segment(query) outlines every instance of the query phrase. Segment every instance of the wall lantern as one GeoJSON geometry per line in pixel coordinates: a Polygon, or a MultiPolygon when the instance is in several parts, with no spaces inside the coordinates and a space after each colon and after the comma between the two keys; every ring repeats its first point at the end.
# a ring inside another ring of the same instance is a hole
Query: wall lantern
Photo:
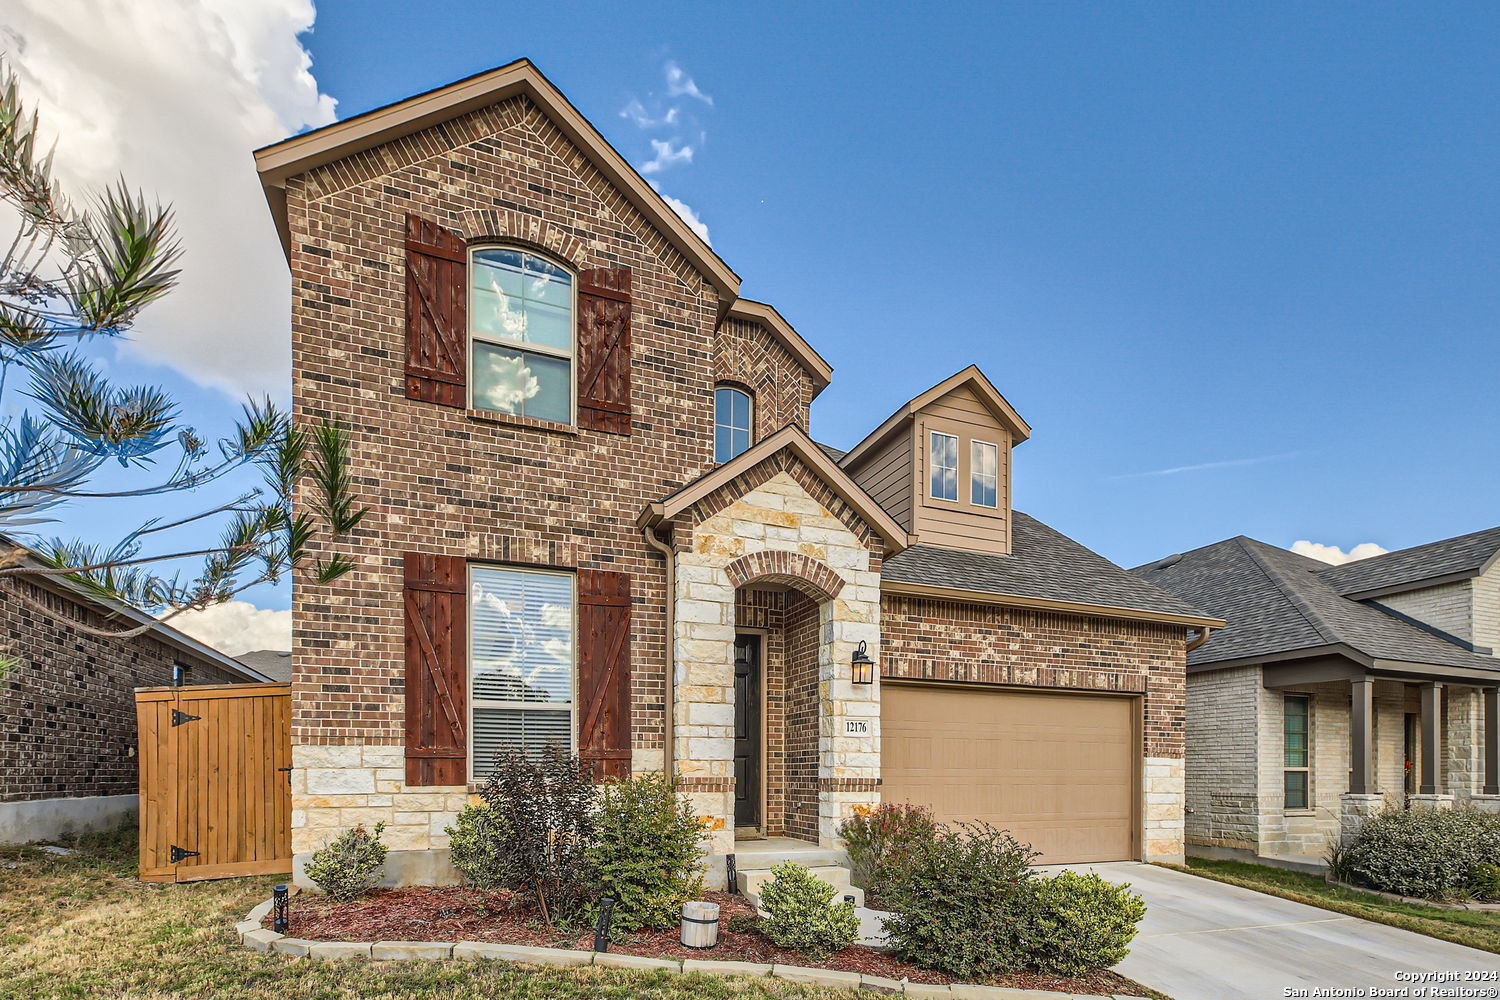
{"type": "Polygon", "coordinates": [[[867,654],[866,642],[861,641],[852,656],[852,682],[857,685],[872,685],[874,680],[874,662],[867,654]]]}

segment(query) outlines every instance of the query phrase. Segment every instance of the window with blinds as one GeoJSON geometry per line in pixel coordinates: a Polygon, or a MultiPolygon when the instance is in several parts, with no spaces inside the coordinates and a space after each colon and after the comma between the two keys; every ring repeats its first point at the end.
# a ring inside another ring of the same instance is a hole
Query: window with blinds
{"type": "Polygon", "coordinates": [[[575,642],[576,611],[573,574],[508,567],[473,565],[470,570],[471,768],[476,779],[489,774],[497,751],[517,747],[534,753],[551,741],[571,750],[574,742],[575,642]]]}

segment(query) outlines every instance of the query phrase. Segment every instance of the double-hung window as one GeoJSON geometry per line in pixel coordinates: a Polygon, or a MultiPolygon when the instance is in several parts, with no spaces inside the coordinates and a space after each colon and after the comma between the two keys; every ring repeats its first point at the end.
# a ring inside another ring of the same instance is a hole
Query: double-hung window
{"type": "Polygon", "coordinates": [[[749,449],[752,437],[752,426],[753,402],[748,392],[733,386],[717,386],[715,392],[715,463],[727,462],[749,449]]]}
{"type": "Polygon", "coordinates": [[[469,311],[473,405],[478,408],[569,424],[573,423],[574,279],[568,271],[540,256],[517,248],[476,248],[471,253],[469,311]]]}
{"type": "Polygon", "coordinates": [[[502,749],[520,749],[533,754],[551,741],[568,750],[574,745],[575,649],[575,577],[569,573],[475,564],[470,569],[471,767],[474,778],[482,778],[490,772],[495,754],[502,749]]]}
{"type": "Polygon", "coordinates": [[[1284,808],[1288,810],[1305,810],[1310,808],[1309,762],[1310,758],[1310,697],[1306,695],[1286,695],[1284,699],[1283,722],[1284,768],[1284,808]]]}
{"type": "Polygon", "coordinates": [[[954,501],[958,499],[959,460],[959,438],[955,435],[935,431],[930,433],[930,496],[936,499],[954,501]]]}
{"type": "Polygon", "coordinates": [[[970,502],[976,505],[993,508],[997,506],[998,462],[999,447],[995,443],[971,439],[970,490],[970,502]]]}

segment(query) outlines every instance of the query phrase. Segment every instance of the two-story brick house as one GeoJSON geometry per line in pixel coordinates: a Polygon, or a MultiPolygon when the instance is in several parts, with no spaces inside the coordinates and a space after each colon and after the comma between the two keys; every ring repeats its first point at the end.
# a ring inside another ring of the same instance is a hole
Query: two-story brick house
{"type": "Polygon", "coordinates": [[[1181,856],[1184,655],[1216,621],[1011,508],[1011,452],[1031,430],[978,369],[966,369],[903,406],[846,455],[809,438],[809,408],[833,369],[773,307],[739,297],[739,279],[530,63],[522,61],[261,149],[256,158],[292,271],[294,415],[351,424],[357,490],[372,509],[351,552],[360,567],[337,587],[295,596],[293,661],[293,847],[300,860],[351,823],[386,821],[393,881],[445,878],[445,829],[502,745],[570,744],[604,776],[670,768],[711,826],[706,847],[715,858],[734,850],[736,837],[787,837],[831,846],[843,819],[885,797],[927,802],[946,819],[982,818],[1013,829],[1059,861],[1181,856]]]}

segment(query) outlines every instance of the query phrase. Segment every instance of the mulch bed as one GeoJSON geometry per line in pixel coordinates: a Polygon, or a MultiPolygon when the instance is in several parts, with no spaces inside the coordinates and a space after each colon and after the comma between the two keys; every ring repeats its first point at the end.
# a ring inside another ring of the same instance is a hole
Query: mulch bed
{"type": "MultiPolygon", "coordinates": [[[[511,893],[491,893],[464,887],[412,887],[372,892],[358,900],[340,905],[316,894],[299,894],[290,903],[290,936],[321,941],[475,941],[543,947],[591,950],[593,937],[592,929],[546,927],[534,909],[511,893]]],[[[721,906],[719,945],[707,951],[682,946],[678,930],[634,932],[610,947],[610,952],[656,958],[682,959],[691,958],[808,966],[937,984],[955,982],[953,978],[902,961],[888,953],[855,944],[822,962],[813,962],[790,950],[777,947],[757,931],[732,932],[727,925],[735,915],[754,916],[754,911],[741,896],[715,892],[702,897],[721,906]]],[[[1103,995],[1134,992],[1135,983],[1107,970],[1075,979],[1020,971],[1003,974],[986,982],[1016,988],[1103,995]]]]}

